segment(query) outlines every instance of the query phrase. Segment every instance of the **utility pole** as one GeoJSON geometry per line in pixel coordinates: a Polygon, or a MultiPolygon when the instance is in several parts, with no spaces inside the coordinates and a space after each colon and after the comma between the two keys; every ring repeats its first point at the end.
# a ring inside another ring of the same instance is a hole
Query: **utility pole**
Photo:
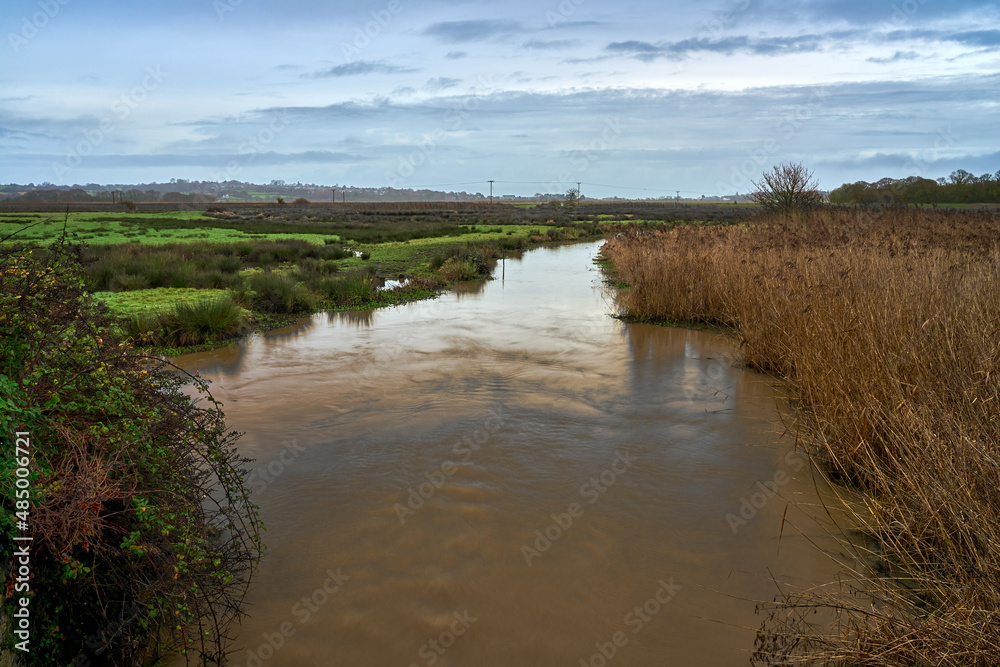
{"type": "Polygon", "coordinates": [[[676,200],[679,201],[680,199],[680,191],[676,191],[676,200]]]}
{"type": "Polygon", "coordinates": [[[577,182],[578,187],[577,190],[577,198],[579,201],[582,197],[581,188],[582,183],[581,182],[577,182]]]}
{"type": "Polygon", "coordinates": [[[489,180],[490,186],[490,203],[492,206],[493,202],[493,185],[495,181],[493,180],[489,180]]]}

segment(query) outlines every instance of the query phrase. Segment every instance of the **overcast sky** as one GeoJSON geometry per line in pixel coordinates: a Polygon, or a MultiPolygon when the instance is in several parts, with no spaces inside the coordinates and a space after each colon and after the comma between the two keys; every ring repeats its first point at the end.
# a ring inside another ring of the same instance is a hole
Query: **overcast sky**
{"type": "Polygon", "coordinates": [[[584,196],[714,195],[748,191],[750,180],[777,162],[804,162],[827,190],[852,181],[918,175],[935,178],[960,168],[979,174],[1000,170],[1000,3],[962,0],[727,0],[685,3],[642,0],[373,1],[267,0],[4,0],[0,10],[0,183],[125,183],[175,178],[412,187],[488,192],[490,178],[497,194],[557,192],[582,181],[584,196]]]}

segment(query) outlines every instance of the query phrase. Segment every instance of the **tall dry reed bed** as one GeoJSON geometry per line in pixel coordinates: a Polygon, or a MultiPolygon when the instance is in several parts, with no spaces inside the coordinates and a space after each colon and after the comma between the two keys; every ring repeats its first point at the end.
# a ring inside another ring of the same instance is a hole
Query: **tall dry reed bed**
{"type": "Polygon", "coordinates": [[[669,231],[622,235],[609,241],[604,250],[621,279],[632,286],[620,292],[618,302],[623,316],[720,324],[735,329],[746,364],[785,377],[797,433],[835,479],[851,488],[854,528],[868,537],[840,583],[787,594],[763,609],[766,619],[759,634],[754,664],[949,665],[1000,665],[1000,218],[992,214],[899,209],[870,212],[853,209],[820,209],[787,216],[769,213],[738,227],[679,227],[669,231]],[[835,612],[835,624],[815,622],[817,607],[835,612]]]}

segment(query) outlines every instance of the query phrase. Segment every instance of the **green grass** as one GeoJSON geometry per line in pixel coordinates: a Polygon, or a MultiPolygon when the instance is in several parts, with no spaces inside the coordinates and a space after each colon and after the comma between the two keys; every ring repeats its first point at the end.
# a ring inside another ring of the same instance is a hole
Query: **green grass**
{"type": "MultiPolygon", "coordinates": [[[[371,253],[371,261],[380,264],[408,264],[425,257],[426,262],[435,254],[459,244],[491,241],[497,239],[513,240],[520,239],[526,240],[533,231],[547,232],[557,228],[551,225],[482,225],[475,228],[484,230],[496,227],[502,228],[502,233],[478,231],[451,237],[424,238],[403,242],[357,245],[358,249],[371,253]],[[508,230],[514,233],[508,235],[508,230]]],[[[362,267],[362,260],[356,258],[344,260],[344,268],[362,267]]]]}
{"type": "Polygon", "coordinates": [[[85,278],[96,299],[105,303],[139,339],[161,351],[179,346],[222,343],[230,327],[200,328],[199,317],[222,299],[243,308],[241,319],[265,328],[317,308],[338,310],[396,304],[433,296],[444,281],[486,276],[505,251],[509,257],[529,246],[552,240],[570,240],[599,231],[597,223],[580,224],[559,212],[459,215],[449,211],[427,214],[397,212],[312,216],[289,209],[290,213],[273,215],[268,210],[241,209],[242,216],[208,216],[196,211],[120,213],[0,213],[0,236],[36,221],[41,223],[10,241],[46,244],[60,238],[65,224],[70,242],[84,242],[85,278]],[[377,289],[377,278],[402,274],[418,278],[408,288],[387,292],[377,289]],[[339,238],[351,240],[346,249],[339,238]],[[438,271],[448,261],[449,271],[438,271]]]}
{"type": "Polygon", "coordinates": [[[114,314],[124,316],[159,313],[167,312],[173,310],[178,304],[193,303],[219,298],[226,294],[226,290],[207,289],[156,288],[127,292],[97,292],[93,294],[95,300],[105,303],[114,314]]]}
{"type": "MultiPolygon", "coordinates": [[[[201,240],[215,242],[232,242],[252,240],[280,240],[299,239],[321,245],[331,234],[294,232],[288,233],[261,233],[230,228],[236,225],[205,216],[197,211],[167,212],[111,215],[105,213],[70,213],[66,225],[69,241],[106,245],[128,243],[138,243],[153,245],[201,240]],[[158,225],[168,225],[173,221],[179,223],[177,228],[152,228],[158,225]],[[143,226],[140,221],[157,220],[149,226],[143,226]]],[[[0,213],[0,239],[36,221],[44,221],[17,235],[9,242],[24,242],[29,241],[46,244],[57,240],[63,231],[65,214],[0,213]]]]}

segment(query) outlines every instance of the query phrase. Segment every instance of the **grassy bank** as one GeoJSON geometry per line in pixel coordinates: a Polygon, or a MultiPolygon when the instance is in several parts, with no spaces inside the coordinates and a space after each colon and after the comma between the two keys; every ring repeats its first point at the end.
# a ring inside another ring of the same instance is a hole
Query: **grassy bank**
{"type": "Polygon", "coordinates": [[[250,331],[277,327],[303,314],[320,310],[365,309],[427,298],[454,281],[487,278],[498,259],[541,244],[593,238],[631,226],[646,229],[696,221],[713,224],[743,220],[749,213],[741,207],[668,203],[598,203],[572,207],[553,203],[524,208],[504,205],[459,206],[443,203],[394,205],[246,204],[212,206],[203,211],[78,212],[61,214],[39,211],[0,211],[0,239],[12,235],[5,244],[47,246],[63,238],[82,245],[85,285],[122,320],[122,331],[134,340],[169,353],[222,344],[250,331]],[[404,283],[393,290],[382,289],[387,280],[404,283]]]}
{"type": "Polygon", "coordinates": [[[696,322],[734,329],[746,364],[785,378],[797,432],[836,481],[862,493],[865,505],[854,516],[856,527],[868,537],[868,548],[844,566],[848,574],[840,584],[790,592],[765,609],[766,620],[759,634],[754,664],[949,665],[1000,665],[1000,356],[1000,219],[994,214],[968,211],[824,209],[790,216],[762,215],[739,227],[681,227],[670,231],[624,235],[609,241],[604,250],[623,284],[618,303],[623,315],[645,319],[696,322]],[[834,611],[834,626],[814,624],[817,607],[834,611]]]}
{"type": "Polygon", "coordinates": [[[453,281],[487,278],[500,257],[515,254],[535,245],[600,236],[616,223],[554,210],[538,212],[430,209],[415,211],[359,208],[338,210],[316,206],[242,207],[230,211],[143,213],[0,214],[0,235],[14,234],[4,245],[47,246],[62,239],[82,246],[84,286],[120,318],[122,332],[134,341],[170,353],[223,344],[248,332],[280,326],[301,315],[321,310],[366,309],[431,297],[453,281]],[[403,284],[385,290],[388,279],[403,284]]]}

